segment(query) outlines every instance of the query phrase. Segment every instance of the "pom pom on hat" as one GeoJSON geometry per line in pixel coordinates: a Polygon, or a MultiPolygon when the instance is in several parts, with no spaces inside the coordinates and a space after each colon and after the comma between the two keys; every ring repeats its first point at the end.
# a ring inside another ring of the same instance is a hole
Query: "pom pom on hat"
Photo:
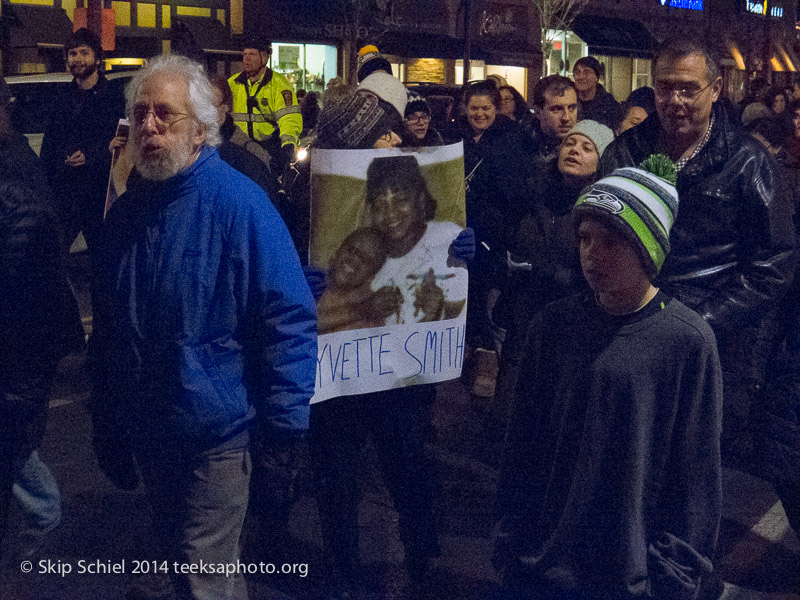
{"type": "Polygon", "coordinates": [[[361,82],[371,74],[377,71],[385,72],[391,75],[392,71],[391,65],[387,59],[381,55],[377,47],[373,45],[366,45],[360,49],[356,67],[357,82],[361,82]]]}
{"type": "Polygon", "coordinates": [[[576,228],[584,217],[593,216],[603,221],[633,244],[638,251],[646,272],[652,280],[660,270],[670,249],[669,234],[678,213],[678,197],[676,188],[670,180],[669,158],[664,155],[654,155],[643,161],[640,166],[654,169],[667,177],[639,168],[623,168],[614,170],[611,174],[585,189],[573,209],[576,228]]]}

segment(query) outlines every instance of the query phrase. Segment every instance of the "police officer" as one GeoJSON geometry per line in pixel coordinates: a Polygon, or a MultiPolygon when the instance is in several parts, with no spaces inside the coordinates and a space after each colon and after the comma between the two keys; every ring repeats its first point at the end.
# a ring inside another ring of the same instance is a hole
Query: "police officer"
{"type": "Polygon", "coordinates": [[[245,40],[243,47],[243,71],[227,80],[233,93],[233,121],[253,139],[265,146],[273,160],[273,167],[276,174],[282,173],[294,157],[294,152],[302,130],[302,117],[292,84],[282,75],[266,66],[272,51],[270,42],[260,37],[255,36],[245,40]]]}

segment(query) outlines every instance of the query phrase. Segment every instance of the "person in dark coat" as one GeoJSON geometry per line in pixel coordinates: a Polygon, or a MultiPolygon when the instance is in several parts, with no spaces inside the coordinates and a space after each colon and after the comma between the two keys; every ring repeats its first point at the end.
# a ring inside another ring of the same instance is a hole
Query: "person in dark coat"
{"type": "Polygon", "coordinates": [[[678,195],[668,176],[669,160],[662,156],[642,166],[666,177],[641,169],[619,168],[583,192],[574,209],[582,271],[591,290],[548,305],[531,323],[523,359],[528,368],[520,372],[497,490],[502,518],[496,540],[495,564],[502,570],[506,597],[563,600],[627,599],[694,600],[703,577],[710,573],[720,525],[722,472],[719,447],[722,404],[722,383],[717,349],[711,328],[694,312],[653,285],[653,280],[669,251],[669,231],[678,210],[678,195]]]}
{"type": "MultiPolygon", "coordinates": [[[[47,494],[58,494],[53,480],[32,482],[22,475],[33,475],[23,471],[43,438],[47,416],[47,399],[59,359],[69,352],[82,348],[83,334],[75,300],[69,290],[64,269],[64,245],[56,211],[37,158],[24,136],[12,131],[0,88],[0,415],[0,549],[4,549],[8,514],[15,480],[30,492],[29,484],[34,483],[47,487],[47,494]]],[[[34,516],[35,507],[23,506],[24,516],[34,516]]],[[[40,462],[41,469],[34,477],[50,472],[40,462]]]]}
{"type": "Polygon", "coordinates": [[[534,87],[533,94],[533,104],[536,121],[533,133],[533,148],[534,170],[539,170],[546,163],[554,158],[562,141],[578,120],[577,107],[578,107],[577,92],[574,83],[569,79],[560,75],[550,75],[539,80],[534,87]]]}
{"type": "Polygon", "coordinates": [[[468,339],[474,347],[493,348],[493,338],[487,310],[490,289],[501,287],[506,253],[509,246],[509,233],[522,215],[525,204],[525,179],[531,167],[531,148],[530,141],[518,124],[500,113],[501,99],[499,90],[491,83],[479,82],[469,87],[465,92],[466,124],[463,131],[466,183],[466,208],[468,226],[474,229],[479,250],[471,269],[470,290],[468,305],[468,339]]]}
{"type": "Polygon", "coordinates": [[[406,127],[403,137],[403,146],[415,148],[435,146],[439,146],[444,144],[442,137],[439,133],[431,124],[431,109],[426,100],[421,96],[410,91],[409,96],[409,100],[405,110],[404,120],[406,127]]]}
{"type": "Polygon", "coordinates": [[[612,131],[602,124],[589,120],[579,121],[562,143],[557,160],[551,162],[545,172],[530,178],[525,213],[514,227],[514,233],[507,256],[508,278],[495,308],[495,321],[506,329],[502,359],[503,366],[517,359],[530,316],[549,303],[585,289],[585,281],[581,273],[572,221],[572,208],[583,189],[595,180],[600,160],[606,148],[614,139],[612,131]]]}
{"type": "Polygon", "coordinates": [[[536,120],[527,103],[520,93],[513,86],[505,85],[499,88],[502,101],[502,108],[501,113],[517,122],[528,135],[532,136],[536,126],[536,120]]]}
{"type": "Polygon", "coordinates": [[[66,92],[52,107],[42,142],[41,160],[51,186],[57,193],[58,205],[64,216],[66,243],[70,244],[81,230],[91,251],[102,223],[111,158],[108,150],[110,141],[114,138],[118,120],[124,116],[124,100],[120,89],[112,87],[100,70],[102,51],[100,41],[95,34],[84,28],[72,33],[65,46],[67,65],[74,78],[66,92]]]}
{"type": "Polygon", "coordinates": [[[590,55],[577,60],[574,66],[573,74],[578,95],[578,120],[589,119],[594,120],[603,124],[610,128],[614,127],[618,118],[619,104],[613,96],[598,81],[603,76],[604,70],[603,65],[595,58],[590,55]]]}
{"type": "Polygon", "coordinates": [[[677,186],[683,207],[673,232],[673,249],[658,279],[658,285],[697,312],[712,326],[718,341],[725,380],[725,424],[722,448],[733,451],[731,444],[746,427],[751,397],[763,381],[764,358],[751,351],[764,317],[788,290],[795,268],[795,233],[792,221],[792,195],[786,181],[762,145],[727,118],[716,102],[723,86],[718,67],[700,41],[685,39],[668,41],[656,56],[654,75],[658,110],[640,125],[622,134],[607,150],[601,161],[600,173],[609,173],[619,166],[634,165],[662,147],[678,165],[677,186]]]}

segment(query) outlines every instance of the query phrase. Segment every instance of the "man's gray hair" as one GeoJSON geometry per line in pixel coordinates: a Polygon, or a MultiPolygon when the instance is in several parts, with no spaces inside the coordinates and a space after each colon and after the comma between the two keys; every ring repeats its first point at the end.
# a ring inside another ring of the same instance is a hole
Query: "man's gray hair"
{"type": "Polygon", "coordinates": [[[712,82],[722,75],[716,56],[716,51],[702,40],[696,37],[679,36],[675,36],[664,41],[655,51],[652,63],[653,72],[655,72],[657,63],[661,60],[676,61],[692,54],[699,54],[703,56],[706,61],[708,82],[712,82]]]}
{"type": "Polygon", "coordinates": [[[187,81],[189,92],[189,101],[193,115],[205,128],[205,144],[209,146],[217,146],[222,142],[219,130],[217,110],[213,101],[212,88],[204,67],[200,64],[182,55],[171,54],[156,57],[151,60],[146,67],[137,72],[128,84],[125,91],[126,103],[126,114],[132,122],[132,112],[142,87],[147,80],[156,74],[164,73],[177,77],[182,77],[187,81]]]}

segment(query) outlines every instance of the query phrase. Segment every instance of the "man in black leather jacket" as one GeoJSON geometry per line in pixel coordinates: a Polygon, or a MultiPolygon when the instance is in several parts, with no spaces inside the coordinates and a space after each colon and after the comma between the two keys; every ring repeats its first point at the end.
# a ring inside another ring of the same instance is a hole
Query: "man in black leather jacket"
{"type": "Polygon", "coordinates": [[[666,153],[677,164],[680,213],[671,234],[672,250],[655,284],[700,314],[712,326],[718,341],[725,383],[725,402],[722,451],[731,450],[731,444],[746,427],[751,398],[762,381],[769,335],[764,326],[775,304],[791,283],[795,266],[795,246],[791,191],[767,151],[730,119],[719,100],[722,84],[719,69],[705,47],[697,40],[673,40],[666,43],[653,58],[657,113],[623,134],[606,151],[599,166],[603,176],[620,166],[637,165],[652,153],[666,153]]]}

